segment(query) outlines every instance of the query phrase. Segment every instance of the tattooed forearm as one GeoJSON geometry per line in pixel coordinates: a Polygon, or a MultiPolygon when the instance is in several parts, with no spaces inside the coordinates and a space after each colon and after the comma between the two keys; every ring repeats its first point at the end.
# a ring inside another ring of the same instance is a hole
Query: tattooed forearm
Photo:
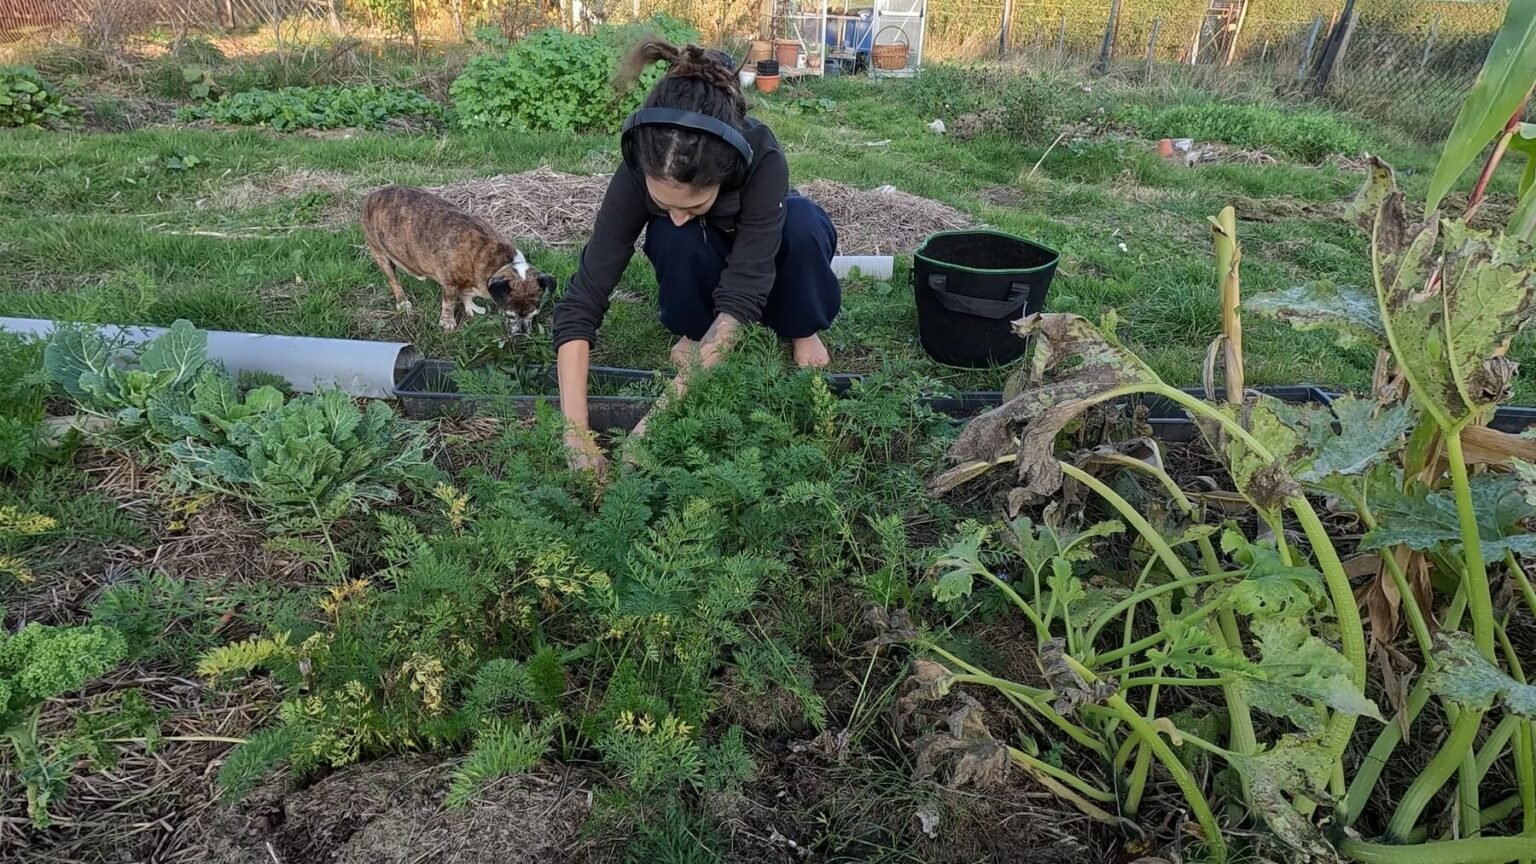
{"type": "Polygon", "coordinates": [[[721,313],[707,330],[700,342],[701,346],[714,346],[718,348],[724,348],[729,346],[735,333],[741,326],[738,320],[729,314],[721,313]]]}

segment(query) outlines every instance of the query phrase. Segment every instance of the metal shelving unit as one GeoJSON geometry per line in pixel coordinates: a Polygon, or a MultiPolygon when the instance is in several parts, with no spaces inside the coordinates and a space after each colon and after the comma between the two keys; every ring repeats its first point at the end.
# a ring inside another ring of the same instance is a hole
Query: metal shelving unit
{"type": "Polygon", "coordinates": [[[782,38],[794,40],[800,44],[799,62],[792,67],[781,65],[781,75],[788,77],[825,74],[828,49],[826,37],[828,30],[828,0],[784,0],[781,17],[783,34],[782,38]]]}
{"type": "Polygon", "coordinates": [[[872,51],[883,45],[903,43],[908,46],[906,65],[899,69],[881,69],[871,60],[869,68],[871,77],[907,77],[915,74],[921,65],[924,44],[927,4],[927,0],[873,0],[873,13],[871,26],[874,34],[872,51]]]}

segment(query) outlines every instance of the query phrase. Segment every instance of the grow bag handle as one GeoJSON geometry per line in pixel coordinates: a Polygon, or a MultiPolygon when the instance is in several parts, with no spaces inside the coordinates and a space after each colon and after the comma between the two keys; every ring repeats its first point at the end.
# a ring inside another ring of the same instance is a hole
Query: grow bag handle
{"type": "Polygon", "coordinates": [[[947,277],[942,274],[929,274],[928,287],[938,301],[947,311],[992,319],[1000,319],[1017,312],[1026,300],[1030,290],[1030,284],[1022,282],[1013,282],[1008,296],[1002,299],[987,299],[953,293],[947,290],[947,277]]]}

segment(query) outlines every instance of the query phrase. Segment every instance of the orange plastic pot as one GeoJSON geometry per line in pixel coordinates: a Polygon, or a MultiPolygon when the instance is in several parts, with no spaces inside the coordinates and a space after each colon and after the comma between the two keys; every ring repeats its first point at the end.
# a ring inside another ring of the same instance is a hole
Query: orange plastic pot
{"type": "Polygon", "coordinates": [[[756,79],[755,83],[758,90],[765,94],[770,94],[774,92],[779,88],[780,82],[780,76],[765,76],[759,75],[756,79]]]}

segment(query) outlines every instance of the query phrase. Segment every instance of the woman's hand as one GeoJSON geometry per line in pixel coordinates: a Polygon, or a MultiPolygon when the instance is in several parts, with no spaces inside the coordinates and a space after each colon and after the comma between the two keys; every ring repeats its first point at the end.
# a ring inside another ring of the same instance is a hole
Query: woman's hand
{"type": "Polygon", "coordinates": [[[568,424],[565,439],[571,469],[578,472],[590,472],[598,479],[602,479],[607,471],[607,460],[591,429],[568,424]]]}
{"type": "Polygon", "coordinates": [[[708,368],[723,360],[735,342],[738,333],[742,326],[739,320],[728,314],[722,313],[717,317],[698,344],[698,365],[702,368],[708,368]]]}

